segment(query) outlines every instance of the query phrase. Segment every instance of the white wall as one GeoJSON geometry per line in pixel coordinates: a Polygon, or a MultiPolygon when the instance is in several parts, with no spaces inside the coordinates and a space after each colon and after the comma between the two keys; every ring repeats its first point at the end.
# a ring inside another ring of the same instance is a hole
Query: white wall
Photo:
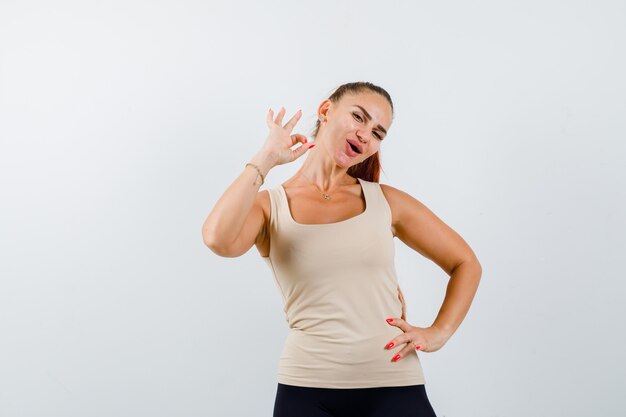
{"type": "MultiPolygon", "coordinates": [[[[287,328],[280,298],[269,271],[254,248],[240,258],[218,258],[203,245],[200,228],[211,207],[266,138],[265,110],[285,105],[289,117],[300,107],[305,112],[295,131],[309,134],[317,106],[338,84],[365,79],[386,88],[394,99],[396,118],[382,149],[384,173],[380,179],[417,197],[467,240],[483,263],[483,277],[472,308],[458,331],[439,352],[420,353],[427,380],[427,392],[439,417],[622,416],[626,412],[623,317],[626,186],[626,81],[626,6],[621,1],[567,1],[331,2],[209,2],[197,1],[31,2],[3,1],[0,5],[0,409],[1,416],[271,416],[276,386],[275,371],[287,328]]],[[[397,266],[412,325],[430,326],[444,297],[447,276],[438,267],[397,241],[397,266]]],[[[271,170],[264,189],[285,181],[303,160],[271,170]]]]}

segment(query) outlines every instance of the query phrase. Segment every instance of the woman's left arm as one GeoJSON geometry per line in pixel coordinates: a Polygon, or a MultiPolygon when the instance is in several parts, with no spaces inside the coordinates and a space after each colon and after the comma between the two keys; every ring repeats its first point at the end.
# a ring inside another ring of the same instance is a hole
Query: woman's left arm
{"type": "MultiPolygon", "coordinates": [[[[385,184],[380,185],[392,211],[392,229],[393,235],[425,257],[433,261],[450,276],[444,300],[435,320],[429,329],[411,326],[403,318],[393,318],[390,324],[400,327],[405,333],[393,340],[394,346],[411,341],[423,351],[430,352],[440,349],[457,329],[467,314],[479,284],[482,268],[474,252],[461,236],[448,226],[423,204],[405,192],[385,184]]],[[[405,350],[400,352],[400,358],[414,348],[408,345],[405,350]]]]}

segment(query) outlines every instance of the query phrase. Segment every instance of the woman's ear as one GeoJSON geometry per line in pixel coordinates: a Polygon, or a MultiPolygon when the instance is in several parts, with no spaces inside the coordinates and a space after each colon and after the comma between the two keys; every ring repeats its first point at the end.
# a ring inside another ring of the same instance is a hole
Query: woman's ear
{"type": "Polygon", "coordinates": [[[318,111],[317,112],[319,121],[324,123],[327,119],[329,109],[332,103],[329,99],[325,99],[318,107],[318,111]]]}

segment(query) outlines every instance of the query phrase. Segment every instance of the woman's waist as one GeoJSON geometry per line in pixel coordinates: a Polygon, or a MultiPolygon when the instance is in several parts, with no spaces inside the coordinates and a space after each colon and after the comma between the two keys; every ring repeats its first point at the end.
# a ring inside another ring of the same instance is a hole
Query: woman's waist
{"type": "Polygon", "coordinates": [[[285,310],[286,315],[289,326],[292,330],[301,332],[306,335],[323,337],[328,336],[335,338],[340,338],[344,335],[351,338],[357,338],[366,337],[372,334],[385,332],[394,329],[401,332],[399,328],[389,324],[386,319],[390,317],[399,317],[402,313],[402,305],[399,299],[395,298],[387,303],[389,305],[369,305],[369,307],[361,305],[351,305],[347,303],[318,303],[313,306],[309,305],[303,306],[295,304],[285,310]]]}
{"type": "Polygon", "coordinates": [[[384,347],[398,334],[392,331],[372,334],[367,338],[359,340],[351,340],[347,338],[329,338],[293,330],[287,337],[280,357],[278,369],[279,380],[296,385],[315,386],[309,384],[320,384],[317,386],[340,387],[406,385],[424,383],[423,373],[417,352],[413,350],[399,361],[392,361],[393,357],[407,345],[403,344],[389,349],[384,347]]]}
{"type": "Polygon", "coordinates": [[[318,328],[308,331],[293,329],[286,338],[283,353],[288,352],[290,356],[295,357],[321,358],[326,359],[336,356],[353,361],[378,359],[382,356],[389,355],[389,359],[395,355],[394,350],[384,348],[388,343],[404,331],[385,322],[383,327],[372,327],[363,329],[357,328],[336,328],[328,329],[318,328]]]}

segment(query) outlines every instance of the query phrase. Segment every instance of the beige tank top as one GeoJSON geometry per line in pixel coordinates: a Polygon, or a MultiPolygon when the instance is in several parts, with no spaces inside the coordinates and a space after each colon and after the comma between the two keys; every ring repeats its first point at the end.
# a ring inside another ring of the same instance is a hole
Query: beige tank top
{"type": "Polygon", "coordinates": [[[359,179],[365,199],[366,209],[361,214],[339,222],[324,224],[298,224],[291,215],[286,194],[282,185],[268,189],[271,203],[270,228],[270,254],[265,258],[284,302],[284,310],[290,331],[286,339],[279,361],[277,378],[279,383],[299,386],[329,388],[355,388],[414,385],[426,383],[416,350],[397,362],[390,361],[406,344],[385,350],[385,345],[404,331],[387,323],[385,318],[401,316],[402,306],[398,296],[398,285],[394,262],[395,249],[391,227],[391,210],[378,183],[359,179]]]}

